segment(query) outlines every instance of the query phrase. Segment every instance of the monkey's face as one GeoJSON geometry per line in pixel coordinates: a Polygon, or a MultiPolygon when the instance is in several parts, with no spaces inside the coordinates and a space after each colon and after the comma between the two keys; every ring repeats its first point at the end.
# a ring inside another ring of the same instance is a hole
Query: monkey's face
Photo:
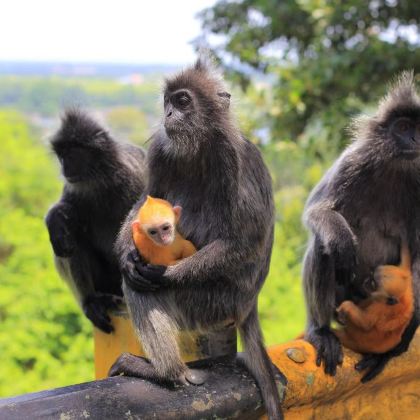
{"type": "Polygon", "coordinates": [[[92,163],[94,160],[93,152],[90,150],[82,147],[72,146],[73,147],[59,148],[55,150],[59,161],[61,165],[62,174],[69,183],[76,183],[88,180],[93,176],[94,166],[92,163]]]}
{"type": "Polygon", "coordinates": [[[112,163],[115,159],[115,152],[112,144],[104,133],[99,133],[94,137],[89,139],[81,138],[70,139],[65,136],[59,135],[53,140],[52,145],[54,151],[61,165],[61,171],[67,182],[74,184],[87,181],[93,181],[104,177],[113,173],[112,163]]]}
{"type": "Polygon", "coordinates": [[[197,105],[192,91],[185,89],[179,89],[173,92],[167,91],[164,97],[164,112],[165,110],[164,125],[165,129],[169,137],[173,138],[188,132],[196,125],[197,115],[196,109],[197,105]]]}
{"type": "Polygon", "coordinates": [[[389,131],[391,138],[394,143],[398,157],[408,160],[413,160],[420,156],[420,117],[417,118],[401,116],[392,121],[389,127],[389,131]]]}
{"type": "Polygon", "coordinates": [[[147,224],[145,224],[141,227],[146,234],[156,245],[161,246],[167,246],[172,244],[175,238],[175,224],[174,220],[163,220],[158,222],[147,224]]]}

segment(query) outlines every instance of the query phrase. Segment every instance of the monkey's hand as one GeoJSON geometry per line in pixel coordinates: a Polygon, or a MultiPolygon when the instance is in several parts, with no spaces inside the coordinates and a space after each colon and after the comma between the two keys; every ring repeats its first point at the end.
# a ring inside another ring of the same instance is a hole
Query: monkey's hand
{"type": "Polygon", "coordinates": [[[119,296],[109,294],[95,293],[95,294],[87,296],[82,304],[82,308],[86,316],[94,325],[96,327],[108,334],[114,331],[108,311],[117,309],[123,301],[119,296]]]}
{"type": "Polygon", "coordinates": [[[123,270],[123,274],[126,285],[131,288],[131,289],[140,293],[149,292],[153,292],[168,286],[169,283],[167,279],[164,275],[166,268],[165,266],[147,264],[142,261],[136,249],[134,250],[128,254],[126,267],[123,270]]]}
{"type": "Polygon", "coordinates": [[[343,353],[341,344],[336,336],[329,327],[321,327],[308,332],[305,338],[314,346],[317,352],[316,365],[321,366],[322,361],[324,364],[324,372],[327,374],[335,377],[337,366],[342,364],[343,360],[343,353]]]}
{"type": "Polygon", "coordinates": [[[399,344],[391,350],[382,354],[365,354],[360,361],[354,366],[357,371],[367,371],[362,378],[360,382],[365,383],[376,377],[380,373],[382,372],[389,360],[400,355],[408,350],[409,346],[419,324],[419,322],[416,315],[414,315],[406,329],[399,344]]]}
{"type": "Polygon", "coordinates": [[[349,313],[348,302],[350,301],[345,301],[341,303],[341,305],[336,309],[337,321],[342,325],[346,325],[348,318],[349,313]]]}
{"type": "Polygon", "coordinates": [[[72,223],[71,216],[71,206],[66,203],[60,203],[53,207],[48,213],[45,219],[50,238],[50,241],[55,255],[59,257],[71,257],[76,246],[75,240],[68,226],[72,223]]]}

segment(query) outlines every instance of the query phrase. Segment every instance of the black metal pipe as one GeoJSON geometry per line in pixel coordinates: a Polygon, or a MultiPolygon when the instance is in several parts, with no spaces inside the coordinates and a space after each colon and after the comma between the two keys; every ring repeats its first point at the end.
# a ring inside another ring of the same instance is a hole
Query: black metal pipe
{"type": "Polygon", "coordinates": [[[219,419],[236,418],[248,420],[260,418],[264,413],[261,397],[257,385],[246,369],[236,360],[222,358],[212,361],[203,361],[191,363],[194,367],[203,368],[208,372],[208,378],[205,384],[200,386],[182,386],[164,387],[141,379],[120,376],[92,382],[0,400],[0,420],[27,420],[46,419],[69,420],[77,419],[102,420],[110,419],[114,420],[125,419],[129,420],[140,419],[219,419]]]}

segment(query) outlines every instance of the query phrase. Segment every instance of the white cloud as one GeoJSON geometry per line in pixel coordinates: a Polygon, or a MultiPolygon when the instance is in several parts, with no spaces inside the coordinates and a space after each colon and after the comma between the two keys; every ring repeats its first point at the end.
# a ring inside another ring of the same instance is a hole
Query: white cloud
{"type": "Polygon", "coordinates": [[[200,23],[195,17],[197,12],[214,4],[216,0],[101,0],[7,0],[3,0],[1,7],[0,30],[0,60],[73,61],[144,63],[185,63],[193,60],[194,52],[189,42],[200,34],[200,23]]]}

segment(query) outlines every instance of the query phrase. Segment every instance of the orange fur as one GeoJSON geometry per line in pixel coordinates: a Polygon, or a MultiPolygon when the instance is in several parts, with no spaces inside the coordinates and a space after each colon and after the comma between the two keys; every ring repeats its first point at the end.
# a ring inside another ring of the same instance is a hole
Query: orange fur
{"type": "Polygon", "coordinates": [[[183,258],[193,255],[197,251],[194,245],[189,241],[183,238],[176,230],[176,225],[178,221],[178,217],[172,206],[168,201],[148,196],[146,201],[140,209],[138,213],[137,221],[134,222],[132,227],[133,239],[137,249],[146,262],[158,265],[173,265],[183,258]],[[172,224],[175,230],[175,239],[170,245],[164,246],[156,244],[145,232],[142,228],[146,225],[155,225],[164,222],[168,222],[172,224]]]}
{"type": "Polygon", "coordinates": [[[404,243],[401,249],[401,261],[399,266],[386,265],[378,267],[375,273],[375,278],[379,280],[378,290],[372,293],[372,296],[356,305],[353,301],[345,301],[337,308],[338,316],[345,319],[344,328],[334,331],[344,346],[361,353],[383,353],[395,347],[401,340],[402,335],[410,321],[414,310],[410,256],[408,248],[404,243]],[[387,305],[385,300],[389,297],[395,297],[398,302],[393,305],[387,305]]]}

